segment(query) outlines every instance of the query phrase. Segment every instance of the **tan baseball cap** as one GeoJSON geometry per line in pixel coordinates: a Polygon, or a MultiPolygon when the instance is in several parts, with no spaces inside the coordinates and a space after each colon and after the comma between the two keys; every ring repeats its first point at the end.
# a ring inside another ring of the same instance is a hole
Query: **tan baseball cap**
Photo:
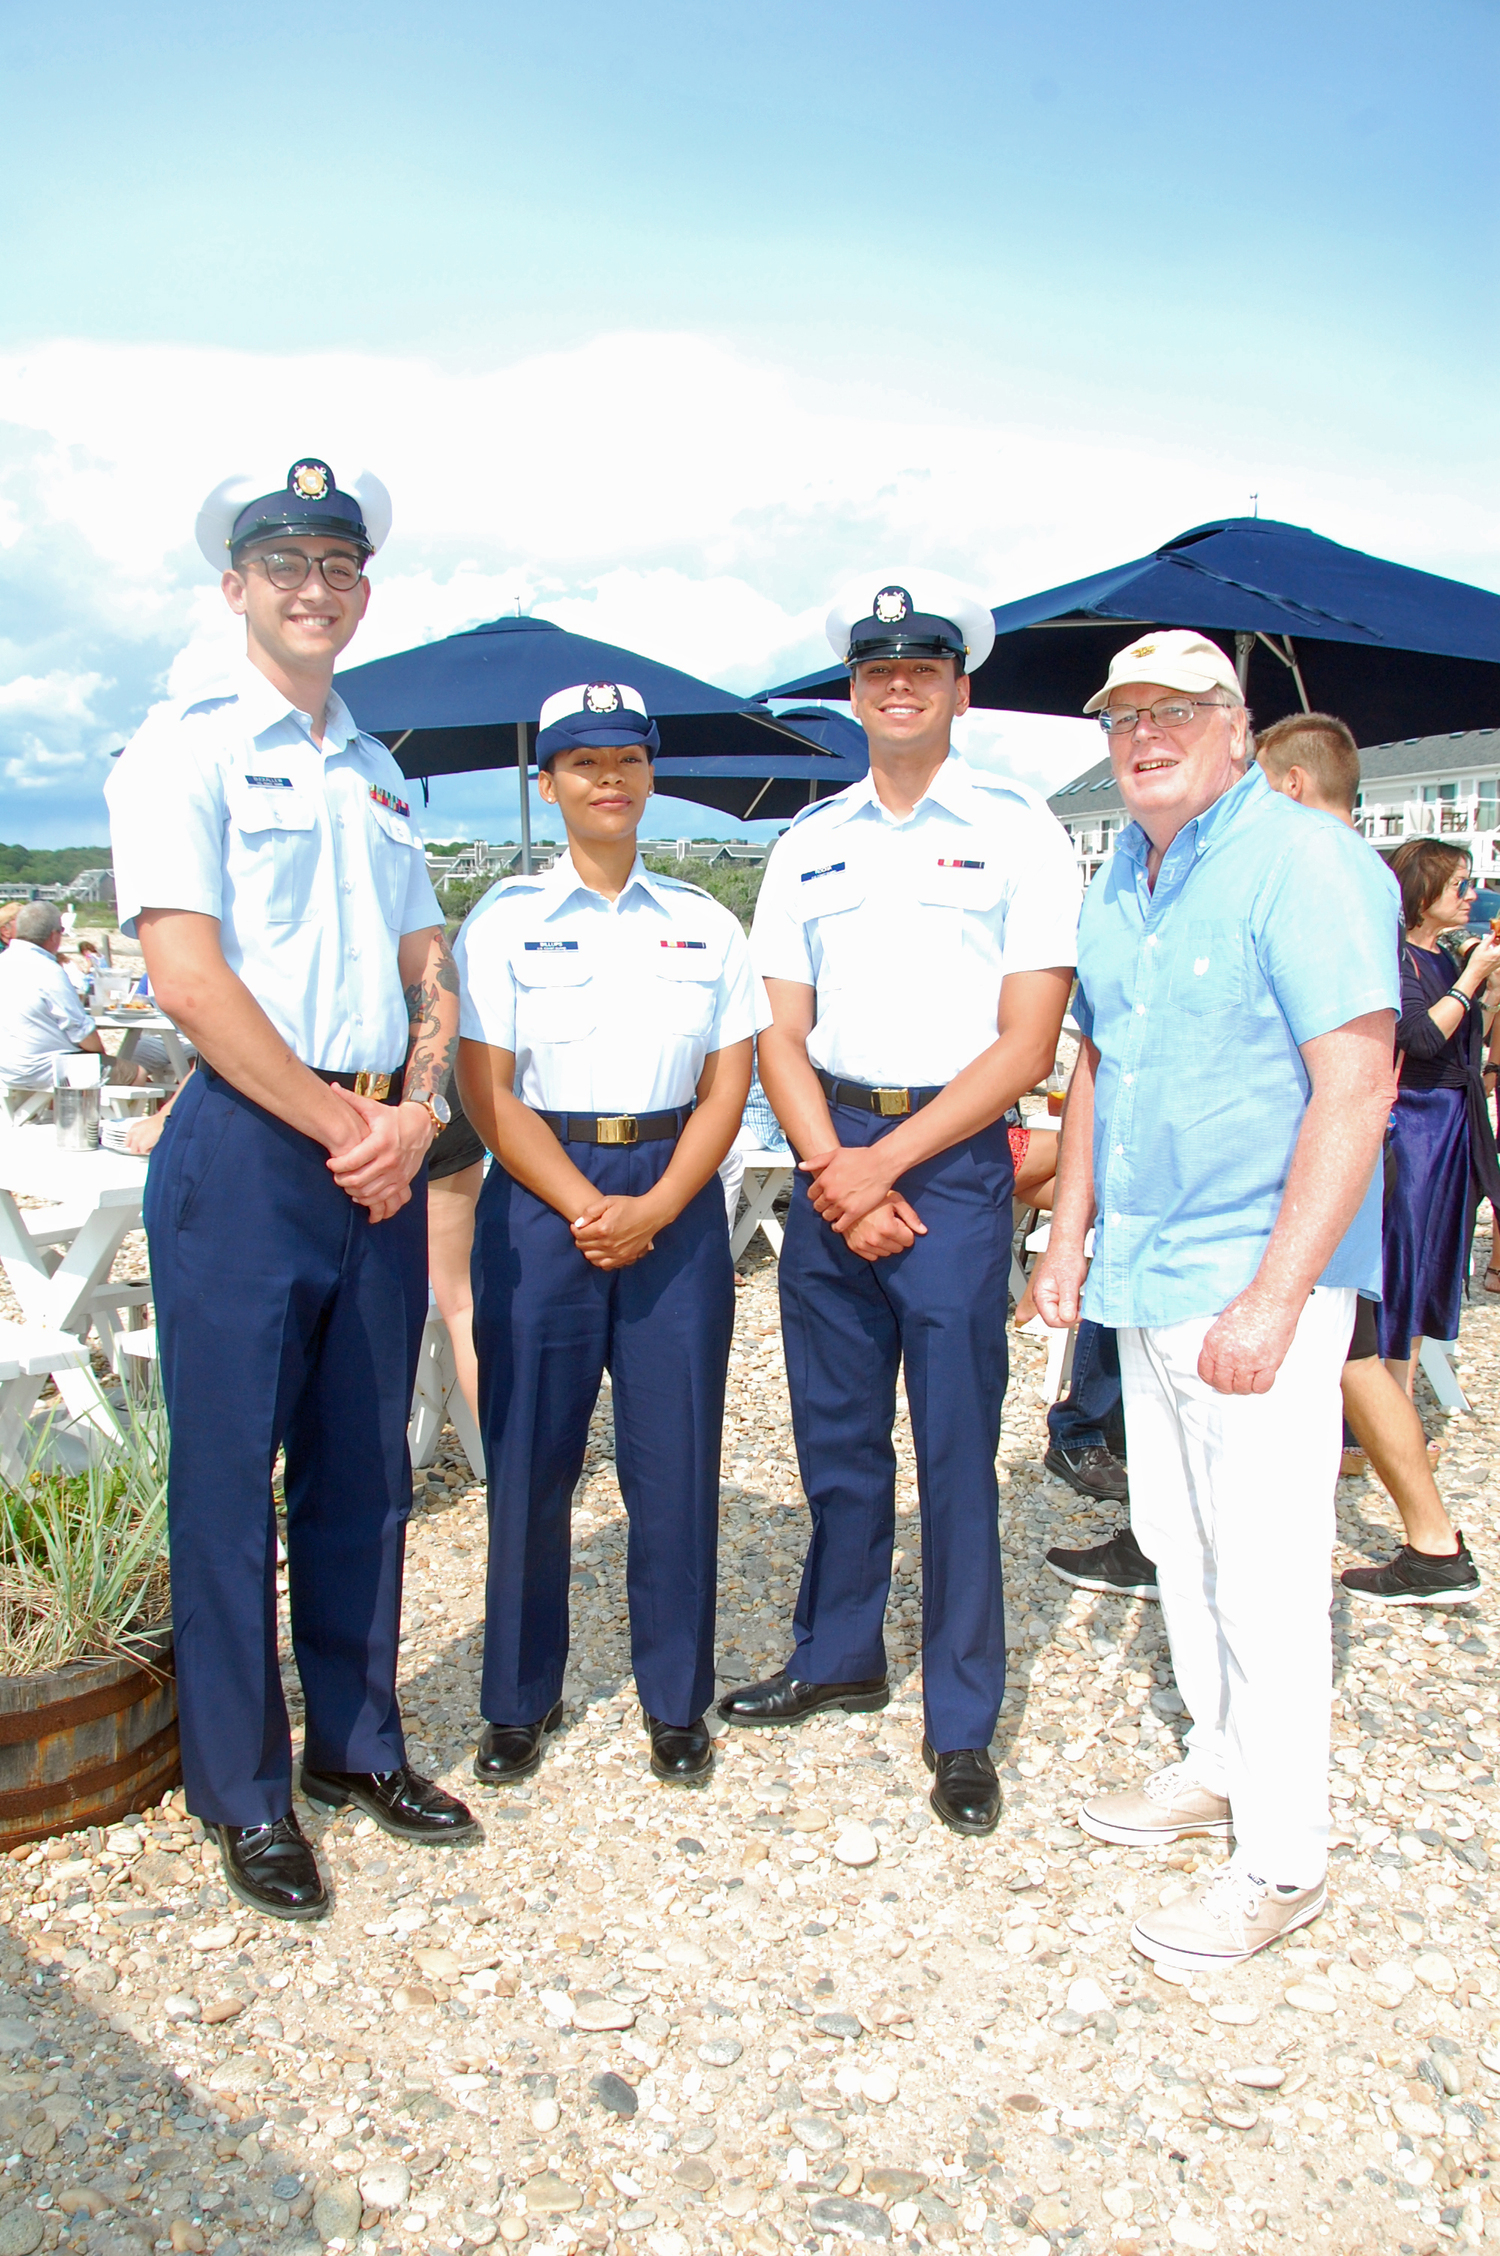
{"type": "Polygon", "coordinates": [[[1113,656],[1105,686],[1082,708],[1086,716],[1098,713],[1106,704],[1113,689],[1125,682],[1151,683],[1197,696],[1217,688],[1226,691],[1236,705],[1244,701],[1233,663],[1216,643],[1190,630],[1152,630],[1140,636],[1113,656]]]}

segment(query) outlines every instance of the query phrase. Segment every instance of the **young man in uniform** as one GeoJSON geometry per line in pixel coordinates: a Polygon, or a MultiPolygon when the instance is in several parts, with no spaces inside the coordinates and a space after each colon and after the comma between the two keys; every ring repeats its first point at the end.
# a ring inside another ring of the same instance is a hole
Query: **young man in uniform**
{"type": "Polygon", "coordinates": [[[657,731],[631,686],[601,681],[558,692],[543,704],[536,747],[542,795],[561,810],[569,847],[550,874],[503,882],[471,913],[456,947],[463,988],[460,1082],[465,1109],[497,1157],[480,1198],[475,1230],[475,1327],[491,1530],[478,1776],[485,1784],[508,1785],[537,1768],[545,1734],[558,1726],[567,1653],[571,1503],[604,1370],[610,1370],[617,1467],[629,1523],[627,1578],[633,1668],[657,1777],[681,1785],[707,1778],[713,1747],[702,1717],[713,1695],[719,1466],[735,1293],[719,1168],[739,1128],[750,1083],[752,1038],[768,1017],[738,920],[694,885],[646,871],[635,840],[651,791],[657,731]]]}
{"type": "Polygon", "coordinates": [[[813,1525],[787,1668],[719,1703],[730,1724],[789,1724],[821,1709],[875,1710],[888,1700],[883,1626],[894,1538],[894,1388],[903,1362],[917,1456],[923,1539],[924,1759],[935,1774],[932,1808],[955,1831],[986,1834],[999,1819],[999,1785],[988,1750],[1003,1693],[1005,1654],[995,1463],[1004,1393],[1013,1171],[1003,1113],[1052,1068],[1070,986],[1079,895],[1075,862],[1061,827],[1031,791],[971,767],[950,753],[950,728],[969,705],[969,674],[993,647],[993,619],[982,603],[936,573],[864,576],[830,612],[829,639],[851,673],[851,710],[870,740],[869,778],[801,815],[770,856],[751,940],[775,1018],[758,1045],[763,1083],[806,1177],[792,1200],[779,1272],[793,1426],[813,1525]]]}
{"type": "Polygon", "coordinates": [[[108,786],[121,930],[138,934],[155,995],[200,1053],[152,1156],[145,1209],[171,1450],[169,1495],[173,1620],[188,1807],[218,1834],[228,1885],[241,1900],[279,1917],[318,1917],[328,1905],[317,1863],[293,1813],[291,1742],[277,1653],[273,1468],[283,1444],[292,1637],[306,1705],[302,1790],[325,1807],[354,1803],[397,1837],[423,1843],[472,1837],[469,1810],[408,1767],[394,1689],[404,1542],[412,1491],[405,1433],[427,1302],[424,1155],[447,1110],[440,1093],[457,1038],[457,982],[399,770],[385,747],[360,733],[330,684],[369,601],[365,564],[389,530],[389,497],[373,477],[340,491],[326,463],[301,459],[279,489],[231,479],[209,496],[197,538],[247,632],[246,657],[224,692],[159,710],[128,745],[108,786]]]}

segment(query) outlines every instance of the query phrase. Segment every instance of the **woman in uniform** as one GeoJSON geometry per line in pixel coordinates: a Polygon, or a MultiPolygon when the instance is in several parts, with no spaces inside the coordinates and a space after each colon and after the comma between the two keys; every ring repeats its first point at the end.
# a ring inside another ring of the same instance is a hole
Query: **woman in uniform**
{"type": "Polygon", "coordinates": [[[474,1262],[474,1322],[491,1525],[478,1778],[498,1785],[529,1775],[559,1720],[567,1650],[571,1503],[604,1370],[611,1371],[617,1472],[630,1523],[627,1574],[633,1664],[656,1776],[683,1783],[707,1776],[713,1756],[703,1715],[712,1697],[721,1420],[735,1299],[724,1200],[716,1172],[736,1136],[749,1084],[753,1036],[770,1018],[738,921],[697,887],[646,871],[635,844],[659,739],[636,690],[594,682],[547,699],[536,744],[542,797],[561,811],[568,850],[549,874],[505,880],[475,908],[456,943],[462,990],[459,1084],[466,1112],[497,1159],[478,1201],[474,1262]]]}

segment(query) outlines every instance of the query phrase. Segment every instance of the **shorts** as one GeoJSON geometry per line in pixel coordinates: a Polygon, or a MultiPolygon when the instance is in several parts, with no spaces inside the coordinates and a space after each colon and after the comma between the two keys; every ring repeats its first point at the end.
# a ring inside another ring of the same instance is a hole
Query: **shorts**
{"type": "Polygon", "coordinates": [[[1025,1126],[1008,1125],[1007,1133],[1013,1170],[1018,1173],[1026,1158],[1031,1136],[1031,1130],[1025,1126]]]}
{"type": "Polygon", "coordinates": [[[1345,1361],[1354,1362],[1376,1357],[1379,1352],[1377,1325],[1378,1303],[1368,1298],[1356,1297],[1353,1329],[1345,1361]]]}

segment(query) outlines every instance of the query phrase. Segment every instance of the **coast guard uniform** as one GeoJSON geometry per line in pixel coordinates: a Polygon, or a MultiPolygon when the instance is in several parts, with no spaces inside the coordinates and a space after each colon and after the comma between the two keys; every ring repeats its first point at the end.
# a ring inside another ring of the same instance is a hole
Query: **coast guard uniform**
{"type": "MultiPolygon", "coordinates": [[[[923,1542],[924,1687],[928,1742],[936,1753],[989,1746],[1003,1693],[1005,1652],[995,1461],[1007,1375],[1006,1333],[1013,1180],[1006,1125],[1002,1120],[912,1169],[898,1183],[927,1228],[907,1250],[872,1263],[853,1252],[810,1203],[807,1176],[797,1177],[778,1272],[793,1427],[812,1523],[787,1673],[802,1685],[875,1683],[887,1674],[883,1635],[894,1533],[894,1389],[903,1362],[917,1459],[923,1542]]],[[[1002,978],[1074,963],[1080,886],[1068,838],[1035,792],[949,756],[909,817],[887,811],[870,778],[801,813],[772,852],[755,913],[751,952],[761,976],[814,987],[817,1019],[807,1043],[842,1146],[871,1144],[928,1101],[995,1040],[1002,978]]],[[[864,587],[829,619],[835,650],[849,658],[861,610],[871,630],[936,627],[922,589],[864,587]]],[[[964,635],[972,671],[994,640],[990,615],[979,606],[964,635]]]]}
{"type": "MultiPolygon", "coordinates": [[[[639,1261],[612,1272],[588,1264],[565,1219],[496,1163],[479,1198],[474,1249],[474,1323],[491,1529],[481,1710],[490,1725],[527,1725],[548,1716],[561,1696],[569,1638],[570,1509],[603,1372],[611,1373],[616,1465],[629,1520],[627,1583],[636,1689],[646,1715],[672,1727],[695,1725],[712,1699],[721,1426],[735,1296],[722,1187],[713,1175],[639,1261]]],[[[617,903],[583,885],[566,853],[549,874],[505,880],[474,909],[454,947],[462,981],[461,1035],[515,1055],[515,1095],[547,1119],[575,1164],[605,1195],[642,1195],[662,1176],[691,1111],[706,1056],[754,1035],[770,1019],[738,920],[696,887],[636,865],[617,903]]],[[[548,753],[547,706],[537,756],[548,753]]]]}
{"type": "MultiPolygon", "coordinates": [[[[293,1644],[306,1702],[305,1763],[321,1772],[390,1773],[406,1762],[394,1686],[405,1530],[412,1494],[405,1432],[427,1302],[425,1179],[419,1170],[408,1205],[379,1225],[333,1180],[326,1151],[200,1063],[173,1109],[151,1159],[145,1206],[163,1385],[172,1433],[169,1503],[172,1597],[183,1763],[189,1808],[210,1825],[272,1826],[292,1807],[291,1744],[277,1657],[273,1464],[283,1444],[293,1644]]],[[[219,693],[157,708],[127,747],[107,787],[121,931],[147,908],[193,911],[218,920],[223,955],[298,1057],[324,1077],[399,1101],[410,1030],[396,957],[402,935],[443,923],[398,767],[384,745],[360,733],[337,694],[329,698],[323,744],[259,669],[242,660],[219,693]]],[[[385,531],[366,493],[367,547],[385,531]]]]}

